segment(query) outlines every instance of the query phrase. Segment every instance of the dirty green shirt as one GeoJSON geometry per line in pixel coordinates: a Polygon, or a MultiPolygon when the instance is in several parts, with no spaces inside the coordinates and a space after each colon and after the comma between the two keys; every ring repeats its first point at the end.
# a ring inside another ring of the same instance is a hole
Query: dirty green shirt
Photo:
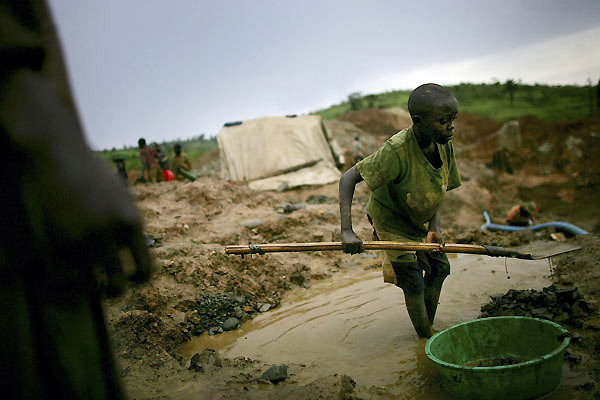
{"type": "Polygon", "coordinates": [[[461,185],[461,181],[456,163],[452,141],[444,145],[436,144],[442,163],[441,168],[435,169],[423,154],[415,137],[412,126],[399,132],[386,141],[386,143],[375,152],[358,163],[357,169],[371,190],[372,194],[367,205],[367,211],[370,217],[382,227],[390,231],[414,240],[419,240],[427,234],[427,226],[425,226],[434,215],[446,192],[461,185]]]}

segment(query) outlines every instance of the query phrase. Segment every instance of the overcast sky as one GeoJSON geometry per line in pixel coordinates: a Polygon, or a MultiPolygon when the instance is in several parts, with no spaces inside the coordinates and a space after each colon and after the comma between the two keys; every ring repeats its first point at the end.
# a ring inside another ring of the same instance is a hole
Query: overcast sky
{"type": "Polygon", "coordinates": [[[509,0],[402,1],[306,0],[49,0],[63,45],[72,84],[89,143],[95,150],[136,144],[139,137],[157,141],[188,138],[199,134],[216,135],[224,122],[251,119],[270,115],[303,114],[341,102],[350,92],[374,93],[399,89],[410,89],[427,82],[446,84],[513,79],[527,83],[586,84],[589,77],[596,83],[600,77],[600,0],[509,0]]]}

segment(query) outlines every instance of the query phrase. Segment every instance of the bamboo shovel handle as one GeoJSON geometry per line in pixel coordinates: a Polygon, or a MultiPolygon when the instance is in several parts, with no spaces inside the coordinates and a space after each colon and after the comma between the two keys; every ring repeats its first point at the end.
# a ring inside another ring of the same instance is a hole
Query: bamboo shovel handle
{"type": "MultiPolygon", "coordinates": [[[[439,244],[433,243],[405,242],[381,241],[363,241],[365,250],[396,250],[419,251],[431,251],[438,250],[448,253],[466,253],[471,254],[494,255],[489,251],[487,247],[481,245],[457,244],[446,243],[442,249],[439,244]]],[[[297,252],[320,251],[336,251],[343,250],[343,246],[342,242],[317,242],[313,243],[291,243],[271,244],[249,245],[237,245],[227,246],[224,251],[228,254],[242,255],[249,254],[259,254],[281,252],[297,252]]]]}

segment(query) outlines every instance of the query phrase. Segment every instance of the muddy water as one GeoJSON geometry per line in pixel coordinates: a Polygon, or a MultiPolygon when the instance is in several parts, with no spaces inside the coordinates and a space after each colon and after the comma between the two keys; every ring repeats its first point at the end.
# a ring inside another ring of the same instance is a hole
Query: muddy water
{"type": "MultiPolygon", "coordinates": [[[[379,269],[364,271],[358,268],[355,272],[318,282],[309,289],[298,289],[284,298],[280,307],[245,323],[242,329],[210,337],[205,335],[196,338],[184,346],[183,351],[187,357],[208,347],[218,350],[227,357],[245,356],[271,363],[299,363],[307,365],[297,373],[299,379],[327,375],[335,372],[349,375],[360,385],[369,389],[372,394],[393,398],[433,399],[450,398],[441,388],[433,365],[424,354],[425,341],[416,336],[405,308],[402,291],[395,286],[383,283],[379,269]]],[[[504,293],[509,289],[539,289],[549,285],[549,265],[547,261],[507,260],[508,275],[504,259],[469,255],[458,255],[451,259],[452,273],[445,282],[434,326],[434,330],[441,330],[458,323],[477,318],[481,305],[487,302],[491,293],[504,293]]],[[[577,380],[565,366],[562,388],[549,398],[572,398],[569,380],[577,380]]]]}

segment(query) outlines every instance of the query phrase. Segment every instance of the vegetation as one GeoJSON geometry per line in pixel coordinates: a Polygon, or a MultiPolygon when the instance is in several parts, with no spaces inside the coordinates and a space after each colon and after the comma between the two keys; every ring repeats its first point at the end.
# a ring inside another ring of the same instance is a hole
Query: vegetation
{"type": "MultiPolygon", "coordinates": [[[[590,86],[567,86],[529,85],[521,84],[511,79],[504,83],[480,84],[462,83],[458,85],[448,87],[457,97],[460,111],[487,117],[503,122],[527,115],[533,115],[545,121],[566,121],[581,118],[590,114],[590,110],[596,109],[596,100],[590,96],[590,86]]],[[[379,94],[372,94],[357,98],[356,93],[352,93],[347,101],[313,113],[321,116],[325,119],[334,119],[353,109],[373,107],[383,108],[398,107],[406,108],[410,91],[392,91],[379,94]]],[[[592,93],[596,93],[595,86],[592,93]]]]}
{"type": "MultiPolygon", "coordinates": [[[[191,160],[197,159],[205,153],[216,148],[217,144],[216,138],[207,138],[203,135],[198,136],[187,140],[180,140],[164,142],[160,143],[161,148],[170,159],[174,154],[173,146],[177,143],[181,144],[184,152],[187,153],[191,160]]],[[[112,161],[112,157],[116,155],[124,157],[127,171],[132,170],[141,170],[141,163],[139,155],[139,149],[136,145],[135,147],[125,147],[118,150],[116,149],[99,151],[95,153],[109,163],[111,168],[115,166],[112,161]]]]}

